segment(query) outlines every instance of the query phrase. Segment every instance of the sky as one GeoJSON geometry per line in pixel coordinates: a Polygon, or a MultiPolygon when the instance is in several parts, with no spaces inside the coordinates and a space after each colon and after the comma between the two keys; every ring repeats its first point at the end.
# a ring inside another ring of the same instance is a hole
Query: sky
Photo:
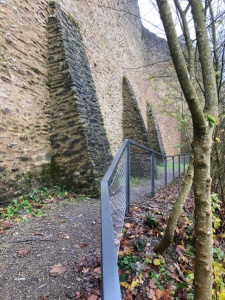
{"type": "Polygon", "coordinates": [[[138,0],[138,3],[142,20],[143,25],[152,32],[162,37],[165,37],[164,32],[160,17],[156,9],[150,2],[150,0],[138,0]]]}
{"type": "MultiPolygon", "coordinates": [[[[163,38],[166,38],[164,32],[163,26],[158,12],[157,5],[153,6],[155,5],[151,4],[157,1],[145,0],[138,0],[138,3],[142,20],[143,25],[152,32],[163,38]]],[[[182,34],[175,12],[173,9],[172,1],[168,1],[171,5],[172,10],[174,19],[176,23],[176,28],[178,36],[182,34]]],[[[186,1],[184,1],[184,5],[186,5],[186,1]]]]}

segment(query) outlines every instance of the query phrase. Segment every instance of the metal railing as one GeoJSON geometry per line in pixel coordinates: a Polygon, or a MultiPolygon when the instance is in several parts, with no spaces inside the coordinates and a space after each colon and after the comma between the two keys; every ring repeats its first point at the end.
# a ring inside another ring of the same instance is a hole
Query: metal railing
{"type": "Polygon", "coordinates": [[[154,196],[157,189],[167,186],[169,182],[173,181],[181,175],[187,169],[189,161],[189,154],[187,153],[171,156],[167,156],[127,139],[123,143],[101,182],[101,234],[102,272],[102,300],[117,300],[121,299],[121,293],[119,281],[119,277],[117,263],[117,253],[119,249],[120,241],[122,234],[122,230],[124,222],[125,213],[129,211],[131,203],[138,203],[138,201],[143,201],[145,196],[154,196]]]}

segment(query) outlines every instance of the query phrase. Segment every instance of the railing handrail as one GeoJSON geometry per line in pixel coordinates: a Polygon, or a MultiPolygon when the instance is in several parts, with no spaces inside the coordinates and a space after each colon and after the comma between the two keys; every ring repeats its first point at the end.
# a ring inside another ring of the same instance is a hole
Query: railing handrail
{"type": "Polygon", "coordinates": [[[126,139],[121,146],[115,157],[109,167],[106,173],[101,182],[101,220],[102,224],[101,229],[102,245],[101,250],[101,257],[102,265],[101,263],[102,289],[102,299],[109,300],[121,300],[121,292],[120,287],[118,270],[117,263],[117,259],[115,249],[114,236],[113,232],[111,210],[110,206],[109,183],[114,171],[118,164],[120,158],[122,154],[126,148],[129,141],[130,140],[126,139]],[[108,276],[104,276],[105,273],[108,276]],[[111,222],[108,221],[111,220],[111,222]],[[104,240],[104,246],[103,244],[104,240]]]}
{"type": "MultiPolygon", "coordinates": [[[[101,249],[101,257],[102,265],[101,263],[102,277],[102,300],[121,300],[121,294],[117,261],[117,257],[115,248],[114,235],[112,221],[112,217],[110,204],[110,200],[109,183],[120,160],[126,148],[128,149],[127,156],[127,164],[129,161],[129,155],[130,145],[134,145],[144,150],[148,150],[152,157],[153,162],[152,166],[153,170],[151,170],[152,174],[154,173],[154,154],[159,155],[165,159],[165,165],[164,163],[165,173],[165,183],[167,186],[167,158],[172,157],[173,159],[173,181],[174,179],[174,157],[177,156],[179,157],[179,176],[180,174],[180,155],[189,155],[189,153],[184,153],[167,156],[166,154],[163,154],[129,139],[125,139],[108,169],[101,182],[101,220],[102,224],[101,229],[101,238],[102,242],[101,249]]],[[[127,187],[126,185],[126,192],[129,198],[130,189],[129,182],[127,187]]],[[[154,178],[152,178],[152,186],[154,186],[154,178]]],[[[130,177],[128,175],[127,179],[130,177]]],[[[126,204],[129,206],[129,203],[126,204]]],[[[154,189],[153,194],[154,196],[154,189]]]]}
{"type": "Polygon", "coordinates": [[[122,154],[127,146],[127,145],[129,141],[129,139],[125,139],[123,143],[119,149],[116,155],[110,165],[101,182],[109,182],[116,167],[122,154]]]}

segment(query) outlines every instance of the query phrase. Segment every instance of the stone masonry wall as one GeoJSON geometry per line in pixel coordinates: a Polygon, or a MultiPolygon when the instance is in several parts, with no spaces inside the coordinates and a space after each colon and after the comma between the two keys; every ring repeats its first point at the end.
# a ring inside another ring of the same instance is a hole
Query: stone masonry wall
{"type": "Polygon", "coordinates": [[[151,147],[150,141],[144,122],[139,109],[138,104],[132,89],[128,80],[124,77],[123,80],[123,135],[124,133],[123,139],[131,139],[145,146],[150,147],[151,147]]]}
{"type": "MultiPolygon", "coordinates": [[[[139,16],[137,1],[96,0],[92,2],[76,0],[58,0],[63,13],[58,13],[58,19],[53,16],[48,0],[0,0],[0,110],[0,185],[1,203],[7,198],[21,193],[45,180],[50,180],[57,170],[68,171],[62,180],[52,178],[60,184],[68,180],[76,190],[85,184],[85,176],[95,170],[99,175],[105,167],[99,161],[109,161],[110,151],[114,156],[123,140],[123,77],[127,78],[139,108],[143,121],[149,133],[147,108],[149,102],[155,109],[155,115],[161,135],[161,141],[156,145],[151,138],[154,133],[151,129],[149,139],[152,147],[156,149],[160,142],[166,153],[171,154],[175,152],[174,145],[179,144],[180,134],[174,130],[174,122],[168,117],[162,116],[159,110],[161,94],[156,92],[149,78],[154,73],[162,67],[156,63],[164,59],[170,59],[166,42],[143,28],[139,16]],[[51,23],[55,18],[59,31],[54,38],[62,45],[57,48],[57,43],[52,35],[51,23]],[[78,151],[82,149],[80,164],[78,151]],[[72,51],[76,51],[75,59],[72,58],[72,51]],[[52,60],[51,55],[55,52],[59,51],[52,60]],[[50,64],[54,61],[58,63],[56,67],[50,64]],[[59,82],[54,86],[54,79],[59,82]],[[70,33],[73,28],[74,34],[70,33]]],[[[86,188],[91,184],[86,181],[86,188]]]]}
{"type": "Polygon", "coordinates": [[[0,112],[0,202],[4,202],[7,196],[12,197],[35,185],[40,176],[42,169],[42,165],[50,162],[51,156],[51,148],[49,140],[48,103],[49,96],[47,82],[47,19],[49,14],[47,5],[44,0],[30,1],[9,0],[6,1],[0,0],[0,7],[0,112]]]}
{"type": "Polygon", "coordinates": [[[148,135],[151,136],[151,141],[154,146],[154,150],[161,153],[165,153],[164,145],[162,139],[161,133],[156,116],[154,108],[153,109],[152,105],[148,104],[147,117],[147,121],[148,135]]]}
{"type": "Polygon", "coordinates": [[[66,186],[74,190],[78,186],[80,191],[93,194],[95,189],[98,190],[99,178],[103,177],[112,159],[109,143],[107,139],[92,77],[78,25],[65,14],[61,11],[60,6],[52,2],[49,20],[49,77],[50,105],[52,118],[51,125],[51,141],[53,149],[53,157],[50,168],[51,176],[55,183],[66,186]]]}

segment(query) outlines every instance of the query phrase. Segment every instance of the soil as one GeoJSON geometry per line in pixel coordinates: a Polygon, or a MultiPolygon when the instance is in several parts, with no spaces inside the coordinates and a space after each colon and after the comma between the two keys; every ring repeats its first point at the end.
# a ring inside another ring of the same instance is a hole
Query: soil
{"type": "MultiPolygon", "coordinates": [[[[100,271],[99,265],[100,255],[100,200],[87,198],[84,201],[77,198],[65,199],[54,198],[52,202],[45,204],[44,209],[45,215],[40,217],[31,217],[24,219],[28,221],[10,224],[10,228],[0,231],[0,300],[69,300],[82,299],[93,300],[100,299],[100,295],[99,291],[100,285],[98,274],[100,271]],[[54,265],[59,274],[51,274],[54,265]]],[[[173,203],[179,191],[179,184],[161,190],[154,198],[144,197],[140,198],[138,205],[145,215],[147,214],[146,210],[154,215],[156,212],[166,217],[173,208],[173,203]]],[[[193,215],[194,204],[192,196],[186,203],[183,210],[189,215],[193,215]]],[[[158,241],[153,236],[150,237],[150,247],[154,248],[154,243],[158,241]]],[[[125,218],[125,222],[131,222],[133,220],[129,215],[125,218]]],[[[168,257],[172,255],[173,247],[168,252],[168,257]]],[[[219,246],[225,251],[225,242],[219,246]]],[[[220,227],[224,229],[224,216],[220,227]]],[[[138,222],[140,216],[136,215],[136,221],[138,222]]]]}
{"type": "Polygon", "coordinates": [[[97,256],[100,256],[100,201],[97,199],[89,199],[84,201],[75,200],[57,200],[52,203],[47,204],[44,209],[46,215],[41,217],[33,217],[26,221],[18,223],[6,230],[1,235],[0,262],[0,298],[4,300],[63,300],[72,299],[82,286],[82,279],[79,273],[76,272],[80,259],[87,255],[95,252],[97,256]],[[49,274],[54,265],[59,265],[59,269],[63,270],[63,274],[56,276],[49,274]]]}

